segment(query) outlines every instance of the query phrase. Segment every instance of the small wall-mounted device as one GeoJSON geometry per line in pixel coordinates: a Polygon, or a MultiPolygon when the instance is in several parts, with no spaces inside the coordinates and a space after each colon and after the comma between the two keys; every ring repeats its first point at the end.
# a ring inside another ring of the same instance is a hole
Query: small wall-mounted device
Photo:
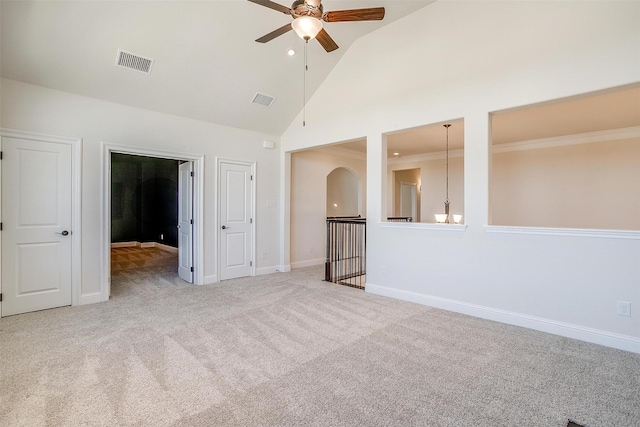
{"type": "Polygon", "coordinates": [[[263,141],[263,147],[267,149],[274,149],[275,147],[275,143],[271,141],[263,141]]]}

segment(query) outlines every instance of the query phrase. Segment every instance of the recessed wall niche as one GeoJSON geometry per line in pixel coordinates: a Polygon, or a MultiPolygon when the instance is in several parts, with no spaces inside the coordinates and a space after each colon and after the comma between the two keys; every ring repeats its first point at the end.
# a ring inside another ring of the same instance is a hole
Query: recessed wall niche
{"type": "Polygon", "coordinates": [[[635,85],[491,114],[491,143],[490,218],[491,225],[562,228],[640,230],[640,85],[635,85]]]}
{"type": "Polygon", "coordinates": [[[464,223],[464,119],[457,119],[428,125],[387,134],[387,205],[386,220],[392,222],[411,222],[436,223],[436,214],[444,214],[447,195],[450,205],[449,223],[454,223],[454,216],[460,223],[464,223]],[[444,124],[450,124],[448,139],[448,154],[447,151],[447,129],[444,124]]]}

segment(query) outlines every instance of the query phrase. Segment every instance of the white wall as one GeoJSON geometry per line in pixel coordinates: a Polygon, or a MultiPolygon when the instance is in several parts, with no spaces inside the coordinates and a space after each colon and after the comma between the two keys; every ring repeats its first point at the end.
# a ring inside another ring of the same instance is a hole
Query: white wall
{"type": "MultiPolygon", "coordinates": [[[[325,262],[326,238],[326,189],[327,177],[335,168],[344,167],[355,173],[361,181],[362,185],[361,196],[361,206],[366,206],[366,164],[365,159],[343,155],[338,152],[314,150],[307,150],[291,154],[291,202],[290,211],[291,219],[290,223],[291,231],[290,241],[291,257],[290,264],[292,268],[297,268],[321,264],[325,262]]],[[[359,214],[364,217],[367,213],[363,210],[359,214]]]]}
{"type": "Polygon", "coordinates": [[[640,138],[622,140],[496,153],[492,157],[491,202],[491,223],[497,225],[635,230],[640,230],[640,138]]]}
{"type": "Polygon", "coordinates": [[[640,233],[589,233],[488,227],[489,181],[489,113],[496,111],[637,82],[640,78],[640,2],[548,2],[438,1],[355,42],[307,105],[308,125],[303,129],[296,120],[282,137],[283,148],[287,152],[367,135],[367,202],[368,218],[367,291],[374,292],[640,352],[640,233]],[[465,118],[464,177],[465,227],[427,224],[392,224],[379,222],[386,209],[386,133],[444,121],[453,117],[465,118]],[[616,301],[631,301],[631,318],[616,315],[616,301]]]}
{"type": "Polygon", "coordinates": [[[257,273],[274,272],[279,264],[279,212],[278,208],[280,155],[278,150],[261,149],[263,140],[279,141],[277,137],[149,111],[3,79],[1,83],[1,127],[53,135],[82,138],[82,294],[91,294],[100,290],[101,186],[102,169],[101,158],[101,142],[170,151],[205,155],[204,183],[204,281],[216,280],[218,276],[216,263],[217,231],[214,226],[216,189],[216,156],[257,162],[257,222],[257,273]]]}

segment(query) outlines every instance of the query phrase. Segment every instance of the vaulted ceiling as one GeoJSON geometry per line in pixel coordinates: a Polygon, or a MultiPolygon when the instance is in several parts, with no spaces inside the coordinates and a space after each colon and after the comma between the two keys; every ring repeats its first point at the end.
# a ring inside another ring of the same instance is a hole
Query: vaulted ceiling
{"type": "MultiPolygon", "coordinates": [[[[257,44],[254,40],[291,21],[291,17],[245,0],[191,1],[4,1],[0,2],[0,74],[6,78],[136,107],[208,121],[229,126],[280,136],[294,119],[303,106],[304,42],[291,31],[265,44],[257,44]],[[154,59],[150,75],[114,66],[118,49],[154,59]],[[257,92],[277,98],[270,108],[250,103],[257,92]],[[289,48],[297,51],[293,57],[286,54],[289,48]]],[[[435,0],[324,0],[324,11],[365,8],[381,6],[387,8],[384,21],[326,23],[325,28],[339,46],[338,50],[327,54],[314,39],[308,45],[307,99],[315,91],[348,49],[358,38],[429,4],[435,0]]]]}

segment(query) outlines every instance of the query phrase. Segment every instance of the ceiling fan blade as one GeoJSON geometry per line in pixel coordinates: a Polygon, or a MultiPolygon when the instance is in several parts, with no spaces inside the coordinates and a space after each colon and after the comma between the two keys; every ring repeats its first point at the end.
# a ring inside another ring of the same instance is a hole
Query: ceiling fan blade
{"type": "Polygon", "coordinates": [[[376,8],[371,8],[350,10],[334,11],[325,13],[322,18],[325,22],[336,22],[359,21],[382,20],[385,15],[385,7],[378,7],[376,8]]]}
{"type": "Polygon", "coordinates": [[[269,0],[247,0],[249,1],[272,9],[287,14],[291,15],[291,10],[290,8],[276,3],[269,0]]]}
{"type": "Polygon", "coordinates": [[[292,30],[291,24],[286,24],[281,27],[255,40],[257,42],[261,43],[265,43],[277,37],[286,33],[291,30],[292,30]]]}
{"type": "Polygon", "coordinates": [[[335,42],[323,28],[315,37],[322,46],[327,52],[331,52],[337,49],[338,49],[338,46],[335,42]]]}

